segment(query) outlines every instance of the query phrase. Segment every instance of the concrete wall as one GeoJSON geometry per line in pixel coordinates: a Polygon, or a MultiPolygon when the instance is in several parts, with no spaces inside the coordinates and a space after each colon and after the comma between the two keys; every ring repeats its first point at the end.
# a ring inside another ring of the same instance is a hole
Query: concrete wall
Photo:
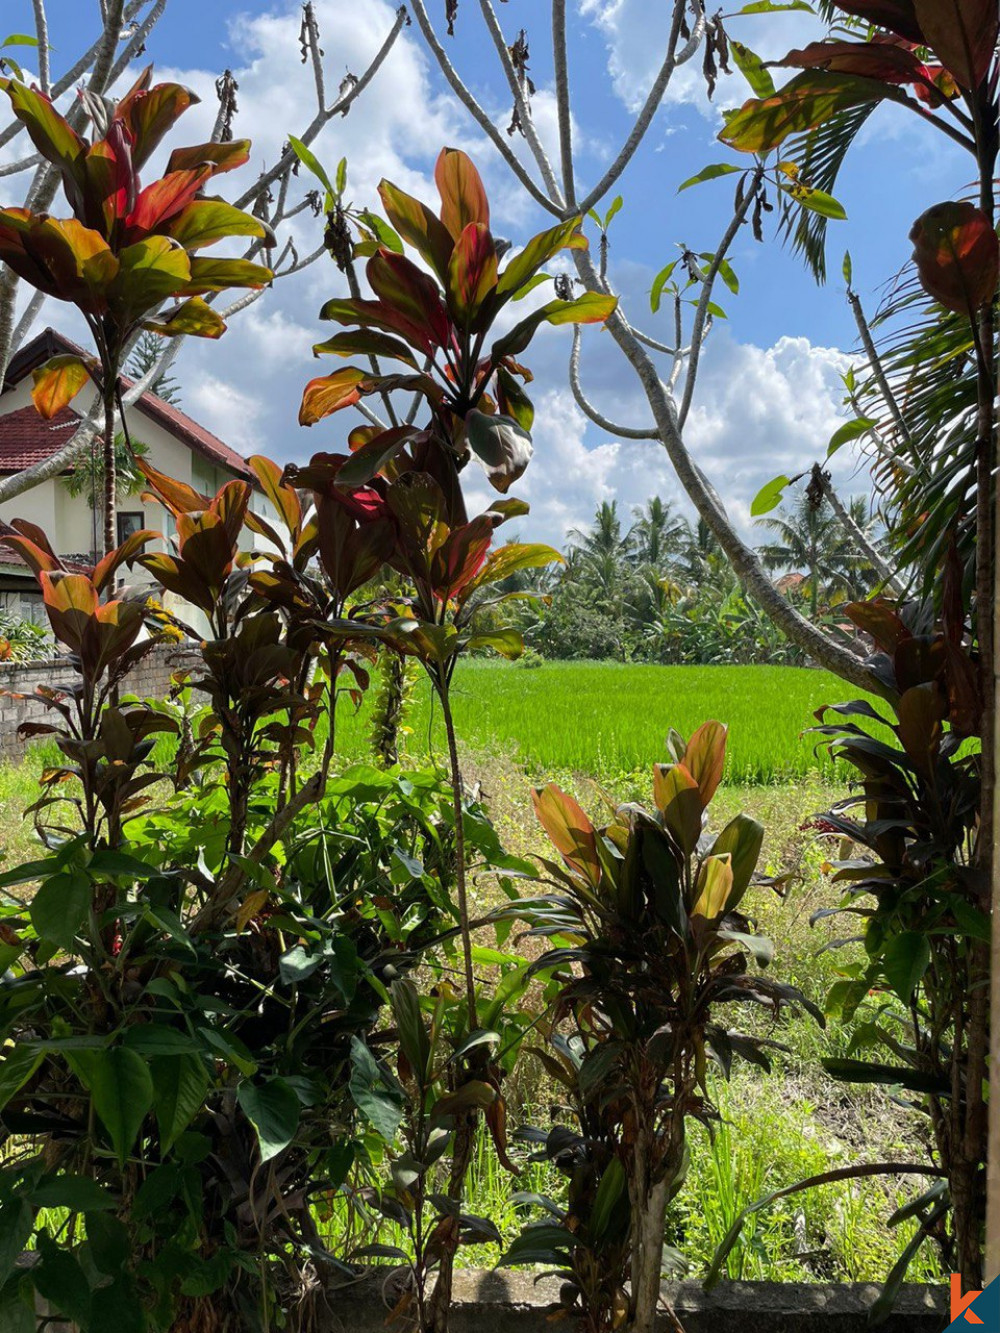
{"type": "MultiPolygon", "coordinates": [[[[20,664],[0,663],[0,759],[16,763],[24,754],[27,743],[18,737],[18,729],[23,722],[45,720],[50,715],[41,702],[31,697],[15,698],[10,695],[33,696],[36,685],[42,684],[54,688],[67,687],[79,678],[65,658],[57,658],[48,662],[20,664]]],[[[127,677],[124,692],[162,700],[169,692],[171,675],[181,664],[176,648],[159,647],[151,651],[150,655],[127,677]]]]}
{"type": "MultiPolygon", "coordinates": [[[[835,1284],[721,1283],[712,1293],[705,1293],[698,1281],[664,1285],[663,1294],[686,1333],[867,1333],[867,1313],[881,1289],[867,1284],[835,1284]]],[[[551,1323],[550,1314],[558,1300],[559,1282],[551,1278],[536,1282],[533,1274],[483,1270],[456,1273],[451,1333],[546,1333],[554,1328],[574,1329],[572,1321],[551,1323]]],[[[327,1333],[374,1333],[385,1328],[389,1305],[399,1293],[388,1270],[375,1270],[354,1285],[328,1294],[332,1315],[319,1326],[327,1333]]],[[[939,1333],[947,1325],[949,1301],[947,1287],[904,1286],[894,1312],[880,1328],[883,1333],[939,1333]]],[[[664,1312],[658,1322],[658,1333],[673,1333],[678,1325],[664,1312]]]]}

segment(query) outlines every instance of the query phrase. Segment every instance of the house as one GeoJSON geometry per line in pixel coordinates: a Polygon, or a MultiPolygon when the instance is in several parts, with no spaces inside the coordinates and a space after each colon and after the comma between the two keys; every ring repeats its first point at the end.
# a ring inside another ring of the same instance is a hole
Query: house
{"type": "MultiPolygon", "coordinates": [[[[82,354],[80,347],[49,327],[24,346],[11,361],[0,395],[0,479],[15,474],[48,458],[66,444],[94,399],[85,392],[48,422],[38,414],[31,400],[32,372],[54,355],[82,354]]],[[[210,495],[233,478],[253,482],[253,477],[243,457],[177,407],[148,391],[126,412],[130,437],[146,445],[146,459],[158,470],[210,495]]],[[[103,525],[100,498],[94,506],[87,493],[72,495],[66,484],[72,469],[42,482],[9,501],[0,502],[0,521],[22,518],[40,526],[60,556],[92,564],[102,545],[103,525]]],[[[43,619],[37,585],[29,570],[12,551],[0,545],[0,607],[34,620],[43,619]]],[[[131,532],[144,527],[161,533],[167,541],[174,530],[173,519],[162,506],[133,494],[122,501],[117,514],[119,543],[131,532]]],[[[264,511],[263,495],[256,493],[252,507],[264,511]]],[[[143,576],[138,566],[130,581],[141,583],[143,576]]],[[[149,549],[164,549],[165,542],[156,542],[149,549]]],[[[179,615],[189,609],[175,603],[179,615]]],[[[170,606],[177,601],[168,596],[165,603],[170,606]]],[[[102,448],[99,436],[94,447],[102,448]]]]}

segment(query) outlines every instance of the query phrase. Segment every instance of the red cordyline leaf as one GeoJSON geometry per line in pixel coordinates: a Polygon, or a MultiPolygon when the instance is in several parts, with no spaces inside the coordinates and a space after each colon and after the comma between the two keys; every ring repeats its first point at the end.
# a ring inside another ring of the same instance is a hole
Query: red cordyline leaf
{"type": "Polygon", "coordinates": [[[804,48],[791,51],[782,59],[774,63],[782,67],[829,70],[835,73],[852,74],[900,85],[916,83],[926,86],[931,80],[931,71],[900,38],[877,37],[870,41],[860,42],[839,40],[814,42],[804,48]]]}
{"type": "Polygon", "coordinates": [[[970,89],[977,88],[989,72],[995,56],[1000,25],[1000,13],[996,0],[914,0],[914,9],[923,37],[923,42],[932,49],[942,64],[963,87],[970,89]]]}
{"type": "Polygon", "coordinates": [[[472,223],[478,223],[488,228],[490,221],[489,205],[484,186],[477,170],[467,155],[459,150],[444,148],[439,156],[435,169],[435,177],[442,203],[441,221],[454,240],[458,239],[465,227],[472,223]]]}
{"type": "Polygon", "coordinates": [[[452,530],[443,543],[434,553],[431,568],[431,582],[434,594],[441,603],[459,595],[464,587],[474,578],[486,561],[493,538],[493,521],[488,515],[481,515],[470,522],[452,530]]]}
{"type": "Polygon", "coordinates": [[[427,344],[427,349],[449,345],[452,335],[452,327],[435,281],[404,256],[382,248],[367,262],[366,275],[369,283],[383,307],[394,311],[420,333],[427,344]]]}
{"type": "Polygon", "coordinates": [[[931,297],[950,310],[972,316],[995,296],[1000,270],[1000,246],[996,233],[984,214],[970,203],[950,201],[934,206],[918,218],[909,235],[914,245],[914,257],[922,286],[931,297]]]}
{"type": "Polygon", "coordinates": [[[454,317],[462,324],[471,324],[482,305],[496,289],[498,280],[498,263],[494,240],[488,228],[480,223],[470,223],[462,232],[456,241],[449,263],[447,279],[447,291],[449,307],[454,317]]]}
{"type": "Polygon", "coordinates": [[[910,42],[921,44],[924,39],[917,19],[913,0],[835,0],[837,7],[847,14],[861,18],[874,25],[885,28],[910,42]]]}

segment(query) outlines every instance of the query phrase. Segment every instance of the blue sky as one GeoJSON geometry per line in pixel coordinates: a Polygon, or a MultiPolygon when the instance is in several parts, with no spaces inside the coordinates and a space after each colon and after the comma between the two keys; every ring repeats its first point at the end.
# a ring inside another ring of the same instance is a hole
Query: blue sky
{"type": "MultiPolygon", "coordinates": [[[[839,375],[849,362],[855,333],[844,298],[839,262],[846,247],[852,251],[856,286],[874,308],[880,287],[908,259],[911,221],[929,205],[961,191],[966,169],[961,154],[905,113],[883,109],[870,120],[836,191],[850,219],[830,226],[830,283],[819,289],[800,261],[772,234],[759,246],[745,228],[731,254],[742,284],[739,297],[719,293],[730,319],[712,333],[688,431],[690,447],[744,528],[753,493],[775,473],[800,470],[821,454],[841,412],[839,375]]],[[[302,383],[318,371],[309,347],[324,331],[315,316],[324,297],[342,290],[333,265],[322,263],[274,289],[215,346],[188,347],[178,367],[185,408],[236,447],[301,460],[314,449],[341,447],[347,418],[302,431],[294,420],[302,383]]],[[[655,335],[669,336],[664,316],[649,313],[648,294],[653,277],[682,241],[696,250],[712,250],[729,217],[734,177],[677,193],[677,185],[709,162],[736,160],[717,140],[719,107],[737,105],[751,94],[741,75],[721,79],[711,106],[696,61],[679,72],[643,148],[619,185],[625,203],[612,228],[611,272],[633,320],[655,335]]],[[[369,204],[382,174],[427,197],[434,158],[443,142],[461,144],[477,158],[493,197],[495,229],[518,243],[545,224],[544,214],[519,194],[509,173],[447,91],[413,27],[406,32],[365,97],[323,132],[316,151],[330,165],[346,154],[356,202],[369,204]]],[[[299,5],[291,0],[171,0],[146,53],[164,76],[180,78],[202,92],[206,103],[180,124],[182,139],[202,138],[212,114],[211,86],[221,67],[232,66],[241,85],[238,131],[255,139],[254,167],[273,161],[286,134],[300,132],[311,114],[311,91],[298,56],[299,5]]],[[[558,541],[604,498],[618,498],[625,511],[657,492],[685,505],[658,445],[616,443],[581,418],[566,389],[567,331],[550,330],[533,346],[529,360],[536,372],[536,457],[518,489],[533,505],[530,534],[558,541]]],[[[570,0],[570,56],[581,177],[585,184],[597,179],[628,131],[634,109],[662,56],[666,5],[660,0],[570,0]]],[[[330,87],[362,67],[392,22],[393,8],[386,0],[318,0],[330,87]]],[[[507,124],[509,99],[474,0],[460,0],[457,34],[447,48],[468,83],[499,124],[507,124]]],[[[588,330],[583,366],[588,388],[608,415],[638,425],[648,418],[642,399],[607,335],[588,330]]],[[[544,137],[552,125],[552,79],[546,6],[535,0],[510,0],[496,8],[509,41],[525,26],[531,44],[536,120],[544,137]]],[[[729,32],[770,59],[822,31],[812,15],[799,13],[733,18],[729,32]]],[[[84,45],[98,0],[48,0],[55,69],[84,45]]],[[[5,0],[3,28],[31,31],[30,0],[5,0]]],[[[838,481],[847,491],[866,489],[863,467],[846,456],[838,462],[838,481]]],[[[301,249],[316,245],[318,224],[306,217],[297,224],[301,249]]],[[[73,320],[50,307],[43,318],[74,330],[73,320]]],[[[441,14],[444,0],[429,0],[431,13],[441,14]]]]}

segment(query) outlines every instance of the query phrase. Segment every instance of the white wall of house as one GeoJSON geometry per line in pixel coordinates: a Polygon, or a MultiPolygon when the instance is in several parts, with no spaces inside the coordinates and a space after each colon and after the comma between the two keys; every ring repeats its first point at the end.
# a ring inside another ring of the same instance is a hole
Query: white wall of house
{"type": "MultiPolygon", "coordinates": [[[[85,495],[71,496],[64,475],[47,480],[11,500],[0,503],[0,518],[8,523],[17,517],[35,523],[45,532],[58,555],[88,557],[101,543],[102,519],[96,518],[85,495]]],[[[157,470],[211,496],[234,476],[185,444],[135,405],[129,410],[127,420],[132,439],[147,445],[147,459],[157,470]]],[[[142,502],[142,490],[119,501],[118,513],[141,515],[142,526],[162,534],[162,540],[151,543],[147,550],[170,549],[169,540],[176,530],[172,517],[159,503],[142,502]]],[[[0,432],[5,414],[32,405],[29,378],[0,396],[0,432]]],[[[207,629],[203,615],[169,593],[164,598],[165,606],[202,633],[207,629]]],[[[81,394],[70,407],[79,416],[85,416],[91,406],[87,394],[81,394]]],[[[271,507],[260,493],[253,494],[252,506],[256,512],[269,513],[271,507]]],[[[142,586],[147,576],[137,566],[127,580],[134,586],[142,586]]],[[[246,531],[242,540],[248,549],[253,539],[246,531]]]]}

